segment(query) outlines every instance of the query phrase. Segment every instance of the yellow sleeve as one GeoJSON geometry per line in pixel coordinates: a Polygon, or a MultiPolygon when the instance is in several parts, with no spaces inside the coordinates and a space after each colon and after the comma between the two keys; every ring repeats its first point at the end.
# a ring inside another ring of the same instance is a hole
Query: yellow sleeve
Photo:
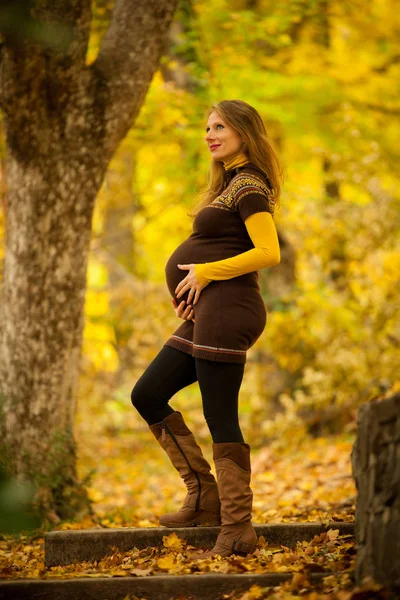
{"type": "Polygon", "coordinates": [[[255,247],[248,251],[226,259],[207,263],[200,263],[195,265],[195,272],[196,278],[201,284],[208,283],[213,280],[225,280],[264,268],[274,266],[280,263],[280,248],[276,229],[271,213],[263,211],[251,214],[245,221],[245,225],[249,235],[255,247]]]}

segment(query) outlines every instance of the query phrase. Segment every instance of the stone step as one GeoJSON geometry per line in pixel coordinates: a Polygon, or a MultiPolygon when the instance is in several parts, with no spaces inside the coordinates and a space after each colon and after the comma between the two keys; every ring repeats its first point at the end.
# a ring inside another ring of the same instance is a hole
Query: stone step
{"type": "MultiPolygon", "coordinates": [[[[0,581],[0,600],[121,600],[132,595],[148,600],[220,600],[224,594],[228,594],[235,590],[244,592],[256,583],[261,587],[271,587],[292,579],[293,573],[235,574],[217,574],[175,575],[158,575],[142,577],[94,578],[80,578],[61,580],[32,580],[0,581]]],[[[320,573],[311,573],[308,577],[309,582],[314,585],[333,572],[320,573]]]]}
{"type": "MultiPolygon", "coordinates": [[[[58,530],[45,534],[45,563],[46,567],[97,560],[113,553],[115,547],[121,552],[129,551],[135,547],[139,549],[150,546],[163,546],[163,537],[175,532],[179,538],[185,539],[187,543],[197,548],[211,549],[214,545],[221,527],[202,527],[169,528],[165,527],[145,528],[122,528],[74,530],[58,530]]],[[[270,546],[276,546],[283,545],[291,548],[295,547],[297,541],[310,541],[314,536],[330,529],[339,529],[339,535],[349,534],[354,536],[354,524],[345,522],[331,522],[327,525],[307,522],[301,523],[252,524],[258,536],[263,536],[270,546]]]]}

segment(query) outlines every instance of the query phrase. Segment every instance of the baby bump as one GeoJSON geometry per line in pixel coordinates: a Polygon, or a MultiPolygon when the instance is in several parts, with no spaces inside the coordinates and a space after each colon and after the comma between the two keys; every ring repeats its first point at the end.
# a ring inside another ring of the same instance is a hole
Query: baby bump
{"type": "Polygon", "coordinates": [[[176,298],[175,292],[176,288],[181,281],[185,278],[188,273],[188,269],[181,269],[176,265],[181,264],[191,264],[193,261],[186,248],[179,246],[173,253],[168,260],[165,267],[165,273],[167,285],[171,296],[176,299],[179,304],[183,299],[186,302],[189,290],[183,294],[180,298],[176,298]]]}

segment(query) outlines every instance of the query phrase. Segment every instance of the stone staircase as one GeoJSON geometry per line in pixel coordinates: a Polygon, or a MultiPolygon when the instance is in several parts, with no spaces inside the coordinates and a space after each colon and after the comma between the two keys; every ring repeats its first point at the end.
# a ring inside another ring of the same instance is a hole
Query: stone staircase
{"type": "MultiPolygon", "coordinates": [[[[247,591],[254,583],[262,587],[275,586],[284,581],[291,581],[293,573],[266,572],[254,574],[239,574],[199,573],[184,575],[164,575],[116,577],[86,577],[70,579],[47,579],[0,581],[0,600],[123,600],[132,596],[149,600],[219,600],[223,595],[235,591],[247,591]]],[[[156,528],[132,528],[53,531],[45,535],[45,567],[98,560],[117,551],[126,552],[135,548],[155,547],[163,545],[162,537],[175,532],[178,537],[185,540],[197,549],[212,549],[220,529],[216,527],[156,528]]],[[[354,523],[332,522],[325,525],[317,523],[305,523],[253,524],[258,536],[264,536],[270,547],[282,545],[294,549],[297,541],[311,541],[313,537],[331,529],[339,529],[339,535],[354,535],[354,523]]],[[[318,572],[310,574],[309,581],[316,583],[333,572],[318,572]]]]}

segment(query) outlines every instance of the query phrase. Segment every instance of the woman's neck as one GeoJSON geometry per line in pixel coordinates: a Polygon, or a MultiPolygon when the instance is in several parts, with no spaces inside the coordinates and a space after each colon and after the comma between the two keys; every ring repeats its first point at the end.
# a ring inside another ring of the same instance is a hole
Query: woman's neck
{"type": "Polygon", "coordinates": [[[239,167],[244,165],[249,162],[249,160],[246,155],[245,153],[240,153],[233,158],[227,161],[223,161],[222,160],[225,171],[227,171],[233,168],[239,167]]]}

